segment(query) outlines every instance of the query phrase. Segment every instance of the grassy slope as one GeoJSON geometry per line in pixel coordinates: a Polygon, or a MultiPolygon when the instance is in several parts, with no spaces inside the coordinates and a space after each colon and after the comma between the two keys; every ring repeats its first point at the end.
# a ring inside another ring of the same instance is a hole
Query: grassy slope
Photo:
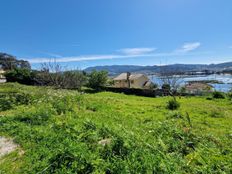
{"type": "Polygon", "coordinates": [[[13,137],[20,145],[25,154],[13,153],[0,160],[0,172],[13,173],[34,173],[38,172],[47,173],[56,172],[69,173],[102,173],[106,172],[113,173],[162,173],[232,173],[232,128],[232,102],[228,99],[207,100],[203,97],[178,98],[181,105],[180,109],[176,111],[170,111],[166,109],[166,104],[170,97],[156,98],[147,98],[107,92],[80,95],[76,91],[56,90],[40,87],[29,87],[17,84],[0,84],[1,102],[11,101],[8,110],[0,112],[0,135],[13,137]],[[106,139],[111,139],[109,145],[103,146],[97,142],[106,139]],[[7,98],[10,92],[12,97],[7,98]],[[188,112],[190,119],[186,116],[188,112]]]}

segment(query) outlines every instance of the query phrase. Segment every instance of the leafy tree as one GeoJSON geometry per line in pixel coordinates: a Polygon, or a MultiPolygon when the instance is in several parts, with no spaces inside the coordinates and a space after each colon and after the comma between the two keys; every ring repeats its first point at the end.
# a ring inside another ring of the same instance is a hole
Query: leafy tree
{"type": "Polygon", "coordinates": [[[6,78],[8,82],[16,82],[24,84],[31,85],[35,83],[34,78],[35,80],[35,73],[32,71],[28,69],[24,68],[13,68],[15,69],[6,72],[5,75],[6,78]]]}
{"type": "Polygon", "coordinates": [[[12,70],[16,68],[31,69],[31,67],[28,61],[22,60],[17,60],[16,57],[6,53],[0,53],[0,67],[5,70],[12,70]]]}
{"type": "Polygon", "coordinates": [[[106,71],[95,71],[95,70],[91,72],[88,76],[88,81],[87,86],[93,89],[99,90],[100,89],[105,86],[106,86],[108,79],[108,72],[106,71]]]}
{"type": "Polygon", "coordinates": [[[0,53],[0,62],[1,68],[5,69],[4,70],[16,68],[15,64],[14,63],[16,60],[17,59],[13,56],[5,53],[0,53]]]}
{"type": "Polygon", "coordinates": [[[62,74],[63,80],[63,86],[62,86],[63,88],[72,89],[76,89],[81,90],[82,86],[86,83],[87,79],[87,78],[82,71],[67,71],[62,74]]]}
{"type": "Polygon", "coordinates": [[[31,69],[30,63],[28,61],[22,60],[18,60],[17,63],[17,67],[27,69],[31,69]]]}
{"type": "Polygon", "coordinates": [[[166,84],[166,83],[162,85],[162,89],[165,90],[170,91],[171,89],[171,88],[170,84],[166,84]]]}

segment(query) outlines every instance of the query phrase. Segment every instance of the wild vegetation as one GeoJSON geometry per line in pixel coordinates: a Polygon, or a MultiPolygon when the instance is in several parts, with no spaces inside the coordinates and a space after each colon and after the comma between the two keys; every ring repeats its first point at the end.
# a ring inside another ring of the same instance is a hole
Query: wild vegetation
{"type": "Polygon", "coordinates": [[[40,87],[26,86],[15,83],[0,84],[0,136],[10,137],[20,146],[18,150],[0,159],[0,173],[232,173],[232,167],[232,102],[229,96],[223,99],[212,97],[210,101],[203,97],[188,97],[176,98],[181,107],[171,110],[167,108],[168,102],[174,97],[149,98],[106,92],[100,92],[91,94],[78,92],[73,90],[55,89],[48,87],[40,87]]]}
{"type": "Polygon", "coordinates": [[[76,89],[81,90],[82,86],[87,86],[93,89],[98,90],[102,89],[108,82],[108,73],[105,71],[94,71],[88,74],[85,72],[77,69],[75,70],[69,70],[62,66],[54,60],[47,63],[41,64],[41,68],[38,70],[32,70],[30,65],[28,61],[21,60],[17,60],[16,57],[6,53],[0,53],[0,69],[3,69],[5,71],[4,75],[8,83],[9,82],[17,82],[23,84],[29,85],[46,86],[52,86],[59,89],[76,89]]]}

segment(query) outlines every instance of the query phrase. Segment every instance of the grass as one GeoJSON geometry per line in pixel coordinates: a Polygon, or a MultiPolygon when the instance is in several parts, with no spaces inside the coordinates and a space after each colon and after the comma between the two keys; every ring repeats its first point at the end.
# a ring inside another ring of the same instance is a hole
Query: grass
{"type": "Polygon", "coordinates": [[[22,153],[13,152],[0,160],[0,173],[232,173],[232,102],[229,98],[207,100],[206,97],[183,97],[177,99],[180,104],[180,108],[174,111],[167,109],[167,104],[171,97],[151,98],[105,92],[101,92],[93,94],[81,94],[76,91],[62,90],[55,90],[50,88],[25,86],[14,83],[0,84],[0,136],[12,137],[20,146],[22,153]],[[103,144],[100,142],[108,142],[103,144]]]}

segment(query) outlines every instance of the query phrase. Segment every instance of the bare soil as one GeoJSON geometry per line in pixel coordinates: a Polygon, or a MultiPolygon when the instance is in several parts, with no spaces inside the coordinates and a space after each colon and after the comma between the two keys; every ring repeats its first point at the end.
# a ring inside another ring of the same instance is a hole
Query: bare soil
{"type": "Polygon", "coordinates": [[[14,151],[19,146],[16,144],[10,139],[3,137],[0,136],[0,158],[14,151]]]}

